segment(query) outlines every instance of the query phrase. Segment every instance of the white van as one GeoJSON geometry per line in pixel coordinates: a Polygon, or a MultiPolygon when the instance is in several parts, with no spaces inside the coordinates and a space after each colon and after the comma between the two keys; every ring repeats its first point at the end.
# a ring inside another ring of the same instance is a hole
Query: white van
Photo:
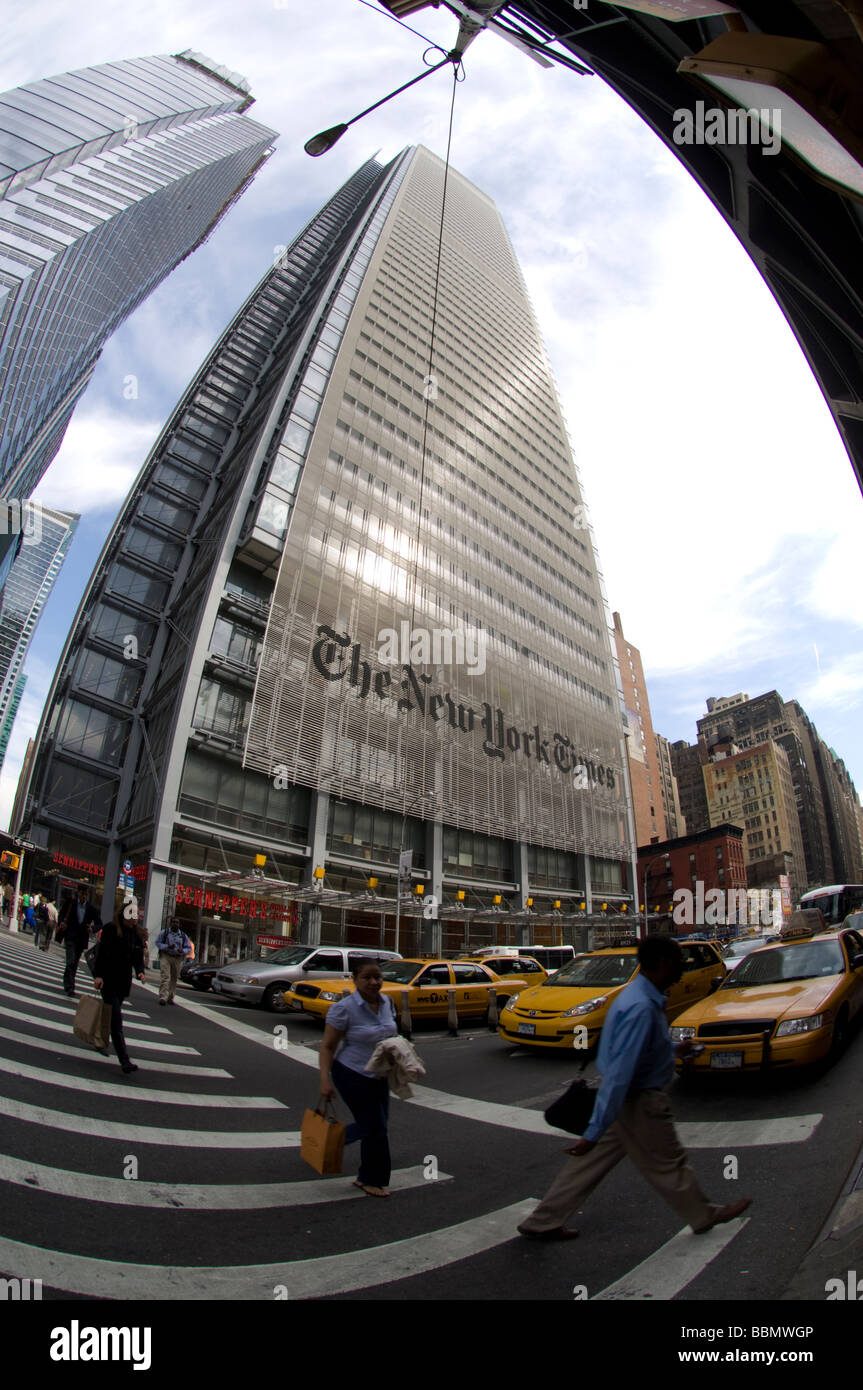
{"type": "Polygon", "coordinates": [[[519,947],[511,946],[498,946],[484,947],[470,953],[472,956],[480,958],[491,956],[529,957],[534,959],[551,975],[575,958],[577,951],[570,945],[551,946],[541,945],[524,945],[519,947]]]}
{"type": "Polygon", "coordinates": [[[306,946],[298,945],[278,949],[265,960],[250,960],[238,961],[222,967],[212,981],[212,990],[229,998],[262,1005],[271,1011],[285,1012],[284,994],[296,981],[325,977],[345,977],[351,975],[354,962],[358,959],[387,960],[402,959],[400,953],[376,948],[362,947],[306,946]]]}
{"type": "Polygon", "coordinates": [[[574,959],[577,954],[574,947],[570,945],[551,946],[537,945],[526,945],[520,948],[520,954],[531,957],[536,960],[550,974],[554,973],[574,959]]]}

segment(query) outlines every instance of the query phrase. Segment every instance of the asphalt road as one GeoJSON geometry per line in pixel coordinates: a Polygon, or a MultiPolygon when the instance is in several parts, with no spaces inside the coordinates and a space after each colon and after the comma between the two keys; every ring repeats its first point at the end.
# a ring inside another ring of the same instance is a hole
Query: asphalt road
{"type": "MultiPolygon", "coordinates": [[[[0,936],[0,1270],[8,1277],[42,1279],[43,1299],[191,1300],[616,1301],[677,1300],[682,1324],[719,1302],[769,1303],[779,1298],[829,1214],[863,1143],[860,1090],[863,1073],[863,1037],[857,1036],[840,1062],[822,1075],[759,1080],[726,1077],[672,1090],[672,1106],[702,1185],[717,1202],[753,1196],[748,1217],[694,1238],[625,1159],[572,1220],[582,1233],[574,1243],[530,1243],[514,1234],[517,1221],[545,1191],[558,1169],[567,1138],[545,1127],[541,1112],[578,1071],[574,1058],[516,1049],[481,1029],[454,1038],[424,1029],[413,1038],[428,1073],[413,1102],[392,1101],[393,1196],[383,1202],[352,1189],[358,1151],[346,1149],[345,1174],[321,1180],[299,1157],[299,1131],[304,1109],[316,1101],[319,1026],[309,1019],[273,1015],[181,988],[176,1007],[159,1007],[154,987],[134,984],[127,1014],[127,1040],[140,1071],[131,1076],[72,1037],[73,1004],[61,990],[62,952],[37,953],[29,936],[0,936]]],[[[83,963],[78,985],[90,982],[83,963]]]]}

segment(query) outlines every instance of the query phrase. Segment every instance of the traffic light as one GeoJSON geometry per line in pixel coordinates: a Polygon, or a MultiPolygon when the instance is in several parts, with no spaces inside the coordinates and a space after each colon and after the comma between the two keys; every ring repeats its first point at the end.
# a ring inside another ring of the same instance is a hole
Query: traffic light
{"type": "Polygon", "coordinates": [[[10,851],[3,851],[0,855],[0,866],[13,870],[17,870],[20,862],[20,856],[10,851]]]}

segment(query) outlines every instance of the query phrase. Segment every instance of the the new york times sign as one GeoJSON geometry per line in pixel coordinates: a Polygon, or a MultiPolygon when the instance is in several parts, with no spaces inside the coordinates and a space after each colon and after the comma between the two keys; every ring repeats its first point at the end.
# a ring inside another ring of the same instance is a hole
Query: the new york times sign
{"type": "Polygon", "coordinates": [[[454,700],[449,693],[434,690],[431,677],[406,664],[399,668],[403,674],[401,680],[389,670],[374,670],[363,657],[360,643],[352,643],[349,634],[339,634],[325,624],[317,627],[319,640],[312,647],[312,665],[323,679],[330,682],[345,681],[363,701],[372,696],[384,701],[396,698],[399,711],[415,711],[425,720],[446,725],[457,733],[481,738],[481,750],[491,759],[502,759],[517,754],[538,764],[556,768],[561,774],[573,776],[577,788],[599,786],[611,791],[616,787],[615,769],[594,762],[580,753],[570,736],[560,732],[545,733],[537,724],[530,731],[508,724],[503,710],[484,701],[478,710],[454,700]]]}

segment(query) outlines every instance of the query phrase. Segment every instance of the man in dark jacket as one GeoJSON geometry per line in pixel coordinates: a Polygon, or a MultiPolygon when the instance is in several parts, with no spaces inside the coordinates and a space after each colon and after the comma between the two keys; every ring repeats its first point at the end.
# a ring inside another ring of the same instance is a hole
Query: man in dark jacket
{"type": "Polygon", "coordinates": [[[68,900],[62,909],[58,921],[58,933],[65,942],[66,964],[63,980],[63,988],[70,997],[75,997],[75,977],[80,957],[88,944],[91,929],[98,930],[101,926],[101,920],[89,900],[89,887],[80,883],[75,897],[68,900]]]}
{"type": "Polygon", "coordinates": [[[123,1072],[127,1074],[139,1069],[130,1059],[123,1034],[122,1003],[130,994],[133,971],[141,981],[145,981],[143,946],[147,933],[125,918],[120,911],[114,922],[109,922],[102,930],[94,962],[94,986],[100,990],[103,1001],[111,1006],[111,1038],[123,1072]]]}

